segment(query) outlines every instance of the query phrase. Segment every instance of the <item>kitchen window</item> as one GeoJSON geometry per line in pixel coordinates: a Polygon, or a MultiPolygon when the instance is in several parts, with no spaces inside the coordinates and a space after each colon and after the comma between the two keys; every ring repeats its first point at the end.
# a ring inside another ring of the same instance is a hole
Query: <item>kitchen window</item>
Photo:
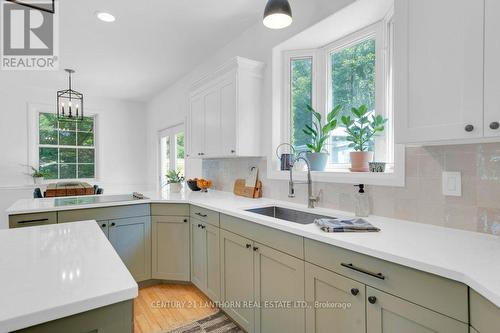
{"type": "MultiPolygon", "coordinates": [[[[370,113],[379,114],[389,119],[383,134],[368,143],[375,154],[376,161],[387,162],[388,172],[392,172],[394,165],[394,149],[392,106],[392,21],[388,19],[367,27],[318,49],[284,51],[284,82],[283,86],[284,100],[284,128],[282,142],[289,142],[300,151],[305,151],[308,138],[301,130],[312,122],[311,113],[305,108],[309,104],[325,118],[329,111],[339,104],[343,106],[342,115],[351,115],[351,107],[367,106],[370,113]]],[[[348,146],[346,130],[340,124],[332,133],[327,146],[329,157],[326,172],[348,171],[350,160],[349,153],[354,150],[348,146]]]]}
{"type": "Polygon", "coordinates": [[[55,113],[42,112],[38,112],[38,138],[37,143],[38,163],[40,170],[46,173],[45,179],[94,179],[96,171],[95,159],[95,118],[92,116],[86,116],[82,121],[70,120],[58,120],[55,113]]]}
{"type": "Polygon", "coordinates": [[[174,170],[180,173],[181,177],[185,175],[185,136],[184,125],[182,124],[164,130],[159,132],[159,155],[160,167],[159,165],[160,174],[159,178],[161,187],[165,186],[167,183],[166,173],[170,170],[174,170]]]}

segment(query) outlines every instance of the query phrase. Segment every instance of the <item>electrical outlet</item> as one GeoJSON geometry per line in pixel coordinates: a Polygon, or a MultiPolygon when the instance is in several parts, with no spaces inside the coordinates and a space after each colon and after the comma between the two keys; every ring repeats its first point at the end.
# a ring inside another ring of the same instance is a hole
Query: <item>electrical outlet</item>
{"type": "Polygon", "coordinates": [[[461,197],[462,195],[462,189],[461,172],[443,172],[442,175],[442,187],[443,195],[448,196],[452,196],[461,197]]]}

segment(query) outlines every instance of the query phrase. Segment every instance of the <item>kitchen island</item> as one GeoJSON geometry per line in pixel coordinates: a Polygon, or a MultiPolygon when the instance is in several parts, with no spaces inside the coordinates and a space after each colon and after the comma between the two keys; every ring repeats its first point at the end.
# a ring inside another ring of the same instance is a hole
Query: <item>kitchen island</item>
{"type": "Polygon", "coordinates": [[[7,230],[0,230],[0,332],[8,332],[20,330],[20,332],[68,332],[68,326],[72,332],[90,332],[96,330],[107,332],[132,332],[133,326],[133,300],[138,294],[138,286],[94,220],[67,224],[57,224],[7,230]]]}

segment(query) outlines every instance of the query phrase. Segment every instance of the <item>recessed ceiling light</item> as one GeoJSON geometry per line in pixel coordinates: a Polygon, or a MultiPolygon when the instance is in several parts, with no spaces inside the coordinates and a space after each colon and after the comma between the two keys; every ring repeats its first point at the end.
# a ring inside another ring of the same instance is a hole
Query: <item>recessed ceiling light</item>
{"type": "Polygon", "coordinates": [[[109,22],[107,23],[113,22],[117,19],[111,14],[106,12],[96,12],[96,14],[97,18],[104,22],[109,22]]]}

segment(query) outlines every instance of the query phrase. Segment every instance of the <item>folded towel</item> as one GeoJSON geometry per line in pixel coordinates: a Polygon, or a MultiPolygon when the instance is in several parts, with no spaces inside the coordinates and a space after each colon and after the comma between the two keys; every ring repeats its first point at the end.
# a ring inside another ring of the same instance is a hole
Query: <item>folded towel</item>
{"type": "Polygon", "coordinates": [[[315,220],[315,224],[319,226],[323,231],[328,232],[377,232],[381,230],[375,227],[367,221],[361,218],[348,219],[330,218],[321,218],[315,220]]]}

